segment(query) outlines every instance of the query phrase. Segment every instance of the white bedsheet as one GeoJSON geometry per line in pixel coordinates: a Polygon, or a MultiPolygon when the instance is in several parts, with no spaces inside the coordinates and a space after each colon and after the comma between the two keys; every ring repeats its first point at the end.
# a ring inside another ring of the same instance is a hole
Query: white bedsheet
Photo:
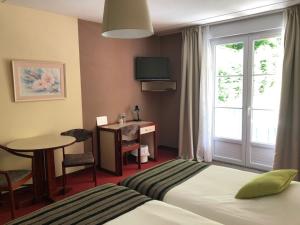
{"type": "Polygon", "coordinates": [[[289,188],[280,194],[266,197],[247,200],[241,200],[235,199],[235,195],[242,186],[258,174],[219,166],[210,166],[192,178],[169,191],[164,198],[164,202],[183,208],[226,225],[300,225],[300,182],[292,182],[289,188]]]}
{"type": "Polygon", "coordinates": [[[215,222],[203,217],[198,215],[182,209],[159,201],[149,201],[141,206],[109,222],[105,223],[105,225],[220,225],[220,223],[215,222]]]}

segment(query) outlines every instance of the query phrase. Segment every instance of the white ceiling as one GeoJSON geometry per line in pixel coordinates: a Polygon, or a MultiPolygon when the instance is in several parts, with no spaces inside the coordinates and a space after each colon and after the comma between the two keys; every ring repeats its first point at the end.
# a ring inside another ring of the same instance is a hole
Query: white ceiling
{"type": "MultiPolygon", "coordinates": [[[[182,27],[194,24],[203,24],[217,22],[230,19],[263,13],[269,11],[281,9],[294,4],[300,3],[300,0],[148,0],[151,15],[154,28],[157,33],[162,33],[182,27]]],[[[8,0],[4,1],[9,4],[14,4],[27,7],[44,10],[70,16],[73,16],[85,20],[97,22],[101,22],[103,13],[104,4],[104,0],[8,0]]]]}

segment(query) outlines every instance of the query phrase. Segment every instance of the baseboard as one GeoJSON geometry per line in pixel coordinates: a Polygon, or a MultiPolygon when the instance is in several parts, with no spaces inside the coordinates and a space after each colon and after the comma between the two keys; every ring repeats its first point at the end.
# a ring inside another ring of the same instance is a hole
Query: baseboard
{"type": "Polygon", "coordinates": [[[178,152],[178,148],[168,146],[164,145],[159,145],[158,148],[161,148],[165,150],[176,152],[178,152]]]}

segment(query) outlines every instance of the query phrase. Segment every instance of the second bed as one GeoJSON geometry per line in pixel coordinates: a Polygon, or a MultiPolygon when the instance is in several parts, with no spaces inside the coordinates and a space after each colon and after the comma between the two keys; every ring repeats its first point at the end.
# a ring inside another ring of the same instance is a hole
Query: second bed
{"type": "Polygon", "coordinates": [[[210,165],[193,161],[177,160],[173,160],[144,171],[128,178],[121,182],[121,184],[148,196],[182,208],[219,222],[226,225],[281,225],[285,224],[292,225],[300,225],[300,215],[299,211],[300,205],[300,182],[293,182],[283,193],[266,197],[243,200],[234,198],[236,194],[241,187],[256,176],[258,174],[225,167],[210,165]]]}

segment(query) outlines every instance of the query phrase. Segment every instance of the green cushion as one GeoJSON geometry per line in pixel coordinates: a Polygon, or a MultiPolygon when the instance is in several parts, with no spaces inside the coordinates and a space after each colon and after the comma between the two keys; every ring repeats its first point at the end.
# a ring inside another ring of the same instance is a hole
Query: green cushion
{"type": "Polygon", "coordinates": [[[289,185],[296,175],[298,171],[293,169],[283,169],[281,170],[276,170],[262,174],[258,176],[248,183],[241,188],[238,192],[235,197],[238,199],[249,199],[253,198],[266,196],[270,195],[277,194],[285,190],[289,185]]]}

